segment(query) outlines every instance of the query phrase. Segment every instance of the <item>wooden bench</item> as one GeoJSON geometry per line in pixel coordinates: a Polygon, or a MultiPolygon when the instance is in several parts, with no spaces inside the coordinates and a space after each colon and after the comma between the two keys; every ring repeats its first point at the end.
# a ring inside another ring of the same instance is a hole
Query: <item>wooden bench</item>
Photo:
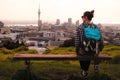
{"type": "Polygon", "coordinates": [[[94,61],[99,60],[111,60],[112,58],[112,57],[105,54],[99,54],[98,57],[90,56],[78,56],[74,54],[72,56],[71,54],[69,55],[65,54],[67,55],[63,54],[58,54],[60,55],[56,54],[58,55],[52,54],[14,54],[16,55],[12,58],[15,60],[25,60],[26,68],[29,73],[30,71],[30,63],[31,65],[30,60],[84,60],[82,61],[89,60],[96,60],[94,61]]]}
{"type": "Polygon", "coordinates": [[[12,58],[15,60],[25,60],[25,64],[28,66],[30,66],[30,60],[84,60],[82,61],[91,60],[111,60],[112,58],[112,57],[105,54],[100,54],[96,57],[92,56],[78,56],[74,54],[70,55],[72,54],[69,55],[65,54],[56,54],[58,55],[54,54],[14,54],[16,55],[12,58]]]}
{"type": "Polygon", "coordinates": [[[69,55],[65,54],[67,55],[63,54],[56,54],[58,55],[52,54],[14,54],[16,55],[12,58],[15,60],[79,60],[77,59],[82,60],[93,60],[97,58],[97,59],[104,60],[111,60],[112,58],[112,57],[105,54],[99,54],[98,57],[90,56],[78,56],[74,54],[75,55],[69,55]]]}

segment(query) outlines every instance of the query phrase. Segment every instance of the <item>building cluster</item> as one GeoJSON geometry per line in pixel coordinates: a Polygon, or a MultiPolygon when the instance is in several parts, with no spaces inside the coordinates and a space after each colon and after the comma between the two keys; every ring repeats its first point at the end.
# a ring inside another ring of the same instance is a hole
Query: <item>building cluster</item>
{"type": "MultiPolygon", "coordinates": [[[[31,50],[31,48],[35,48],[40,54],[40,51],[44,51],[46,47],[56,47],[61,45],[65,42],[64,41],[71,39],[72,37],[73,39],[76,29],[77,26],[74,24],[72,22],[71,26],[72,25],[69,29],[69,22],[68,22],[61,24],[60,25],[60,20],[57,19],[55,24],[43,23],[42,24],[39,32],[39,27],[37,26],[32,25],[28,26],[8,26],[0,27],[0,44],[2,44],[2,40],[3,41],[7,39],[10,40],[14,42],[19,41],[19,43],[25,42],[23,43],[30,48],[31,50]],[[41,49],[42,48],[44,49],[41,49]]],[[[106,26],[98,24],[98,26],[101,30],[104,43],[107,44],[113,44],[120,45],[120,29],[119,27],[111,26],[106,26]]]]}
{"type": "Polygon", "coordinates": [[[47,46],[59,46],[63,44],[65,40],[68,40],[74,37],[74,35],[76,27],[72,22],[72,19],[70,18],[67,20],[69,21],[62,24],[60,24],[60,20],[58,19],[57,19],[55,24],[43,23],[40,22],[40,25],[38,21],[38,26],[31,25],[29,26],[9,26],[11,33],[18,33],[21,40],[22,39],[24,42],[25,40],[26,45],[30,46],[31,45],[36,45],[36,44],[40,46],[41,44],[41,48],[43,45],[44,47],[47,46]]]}
{"type": "MultiPolygon", "coordinates": [[[[68,18],[68,22],[64,22],[66,23],[61,24],[59,19],[57,19],[55,24],[46,23],[42,23],[42,20],[38,20],[38,25],[36,26],[32,25],[26,26],[21,25],[15,26],[17,25],[9,26],[5,26],[0,28],[0,43],[4,42],[2,41],[8,39],[9,39],[14,42],[20,41],[18,42],[20,43],[22,42],[31,49],[32,48],[30,47],[35,48],[40,52],[42,50],[38,50],[38,48],[41,49],[41,48],[52,47],[57,47],[63,44],[64,42],[65,41],[70,39],[74,37],[75,30],[76,28],[76,24],[75,26],[72,22],[72,18],[68,18]]],[[[39,17],[38,19],[40,19],[39,17]]]]}
{"type": "Polygon", "coordinates": [[[113,25],[106,26],[108,25],[104,26],[101,27],[101,28],[103,39],[105,44],[111,44],[120,45],[120,25],[117,26],[113,25]]]}

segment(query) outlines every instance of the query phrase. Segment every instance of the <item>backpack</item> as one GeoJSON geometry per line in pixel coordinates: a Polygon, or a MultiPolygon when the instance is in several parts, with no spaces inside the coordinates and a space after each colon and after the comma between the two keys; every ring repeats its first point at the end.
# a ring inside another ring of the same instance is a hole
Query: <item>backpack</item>
{"type": "MultiPolygon", "coordinates": [[[[99,42],[99,41],[101,38],[101,32],[100,31],[94,23],[92,29],[91,27],[87,27],[89,26],[85,23],[83,23],[84,29],[84,35],[85,39],[89,40],[88,41],[85,46],[85,51],[89,51],[89,48],[87,47],[91,47],[92,50],[91,44],[90,46],[90,41],[93,40],[96,42],[95,46],[96,44],[95,49],[95,53],[98,54],[99,52],[98,48],[99,42]]],[[[82,42],[85,43],[85,41],[82,42]]],[[[94,50],[94,49],[93,48],[93,50],[94,50]]]]}
{"type": "Polygon", "coordinates": [[[86,39],[91,40],[96,40],[97,41],[101,39],[101,34],[100,30],[96,27],[97,26],[93,24],[93,28],[88,27],[87,24],[83,23],[85,24],[82,26],[86,27],[84,29],[84,34],[86,39]]]}

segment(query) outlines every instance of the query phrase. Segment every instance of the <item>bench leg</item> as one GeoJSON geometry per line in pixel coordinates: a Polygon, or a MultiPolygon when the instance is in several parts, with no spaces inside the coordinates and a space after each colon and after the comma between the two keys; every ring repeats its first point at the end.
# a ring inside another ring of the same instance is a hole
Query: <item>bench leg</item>
{"type": "Polygon", "coordinates": [[[99,68],[100,60],[99,59],[95,59],[94,62],[94,73],[97,80],[100,80],[99,76],[100,78],[99,73],[99,68]]]}
{"type": "Polygon", "coordinates": [[[31,75],[31,71],[30,67],[31,65],[30,64],[30,60],[25,60],[26,69],[27,73],[26,75],[26,79],[29,80],[31,75]]]}
{"type": "Polygon", "coordinates": [[[26,79],[27,80],[37,80],[37,76],[36,78],[35,74],[32,73],[31,68],[31,64],[30,60],[25,60],[26,69],[27,73],[26,76],[27,74],[26,79]]]}
{"type": "Polygon", "coordinates": [[[31,67],[30,63],[31,65],[30,60],[25,60],[26,69],[28,69],[26,70],[30,69],[30,65],[31,67]]]}

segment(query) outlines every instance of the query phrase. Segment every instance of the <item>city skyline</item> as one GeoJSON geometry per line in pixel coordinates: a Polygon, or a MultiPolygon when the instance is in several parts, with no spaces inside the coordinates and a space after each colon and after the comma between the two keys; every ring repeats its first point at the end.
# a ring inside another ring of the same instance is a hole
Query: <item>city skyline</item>
{"type": "Polygon", "coordinates": [[[67,22],[68,18],[72,18],[72,22],[76,23],[75,22],[79,19],[81,23],[81,17],[85,11],[89,11],[94,9],[95,10],[95,14],[93,20],[94,23],[115,23],[119,24],[120,22],[120,9],[119,11],[120,5],[120,1],[118,0],[96,0],[92,1],[88,0],[0,0],[0,11],[1,9],[0,17],[0,21],[5,21],[9,23],[9,22],[24,23],[26,22],[37,23],[38,15],[39,4],[40,4],[41,20],[44,22],[53,22],[55,23],[57,19],[60,19],[60,22],[67,22]]]}

